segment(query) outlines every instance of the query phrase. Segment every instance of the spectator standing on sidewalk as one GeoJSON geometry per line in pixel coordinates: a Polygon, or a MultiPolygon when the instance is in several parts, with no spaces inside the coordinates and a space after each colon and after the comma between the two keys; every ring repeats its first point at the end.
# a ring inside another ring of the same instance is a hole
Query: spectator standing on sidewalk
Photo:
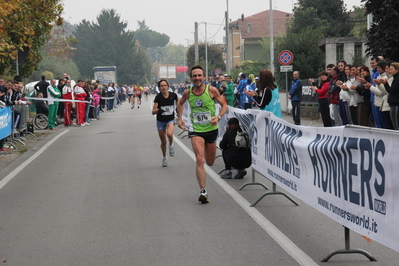
{"type": "Polygon", "coordinates": [[[299,71],[294,71],[293,74],[293,80],[288,96],[289,99],[291,99],[292,107],[292,114],[295,125],[300,125],[300,112],[301,102],[302,88],[302,84],[300,79],[300,75],[299,71]]]}
{"type": "Polygon", "coordinates": [[[318,108],[321,115],[324,127],[332,127],[332,122],[331,118],[330,113],[328,98],[328,92],[330,80],[330,74],[326,71],[324,71],[319,74],[320,85],[317,88],[314,79],[309,79],[309,81],[312,85],[311,89],[315,91],[318,95],[318,100],[319,104],[318,108]]]}
{"type": "Polygon", "coordinates": [[[399,131],[399,64],[398,62],[394,62],[390,64],[390,74],[393,78],[391,85],[388,80],[381,79],[381,83],[384,84],[386,91],[389,93],[388,98],[388,102],[390,106],[390,114],[394,129],[399,131]]]}
{"type": "Polygon", "coordinates": [[[226,88],[225,97],[229,106],[234,107],[234,85],[232,81],[232,79],[230,75],[226,75],[226,88]]]}
{"type": "MultiPolygon", "coordinates": [[[[85,111],[86,103],[84,102],[76,102],[75,107],[76,105],[76,124],[79,126],[85,126],[85,120],[84,122],[85,116],[85,111]]],[[[77,84],[74,89],[75,100],[84,101],[85,101],[87,95],[86,94],[85,90],[83,89],[84,83],[84,81],[83,80],[78,80],[77,84]]]]}
{"type": "MultiPolygon", "coordinates": [[[[64,126],[70,126],[73,124],[72,115],[72,102],[70,101],[68,101],[63,103],[64,107],[64,126]]],[[[68,100],[73,100],[73,90],[71,87],[71,80],[67,79],[66,82],[65,86],[63,86],[62,91],[62,98],[68,100]]]]}
{"type": "Polygon", "coordinates": [[[54,100],[54,99],[61,98],[61,93],[56,85],[56,80],[52,79],[47,89],[48,103],[48,111],[49,109],[48,118],[48,127],[51,131],[52,130],[57,126],[56,123],[57,114],[59,102],[54,100]]]}
{"type": "Polygon", "coordinates": [[[114,98],[116,93],[115,84],[110,82],[107,91],[107,97],[112,97],[112,99],[108,99],[107,102],[107,110],[110,111],[114,111],[114,98]]]}
{"type": "MultiPolygon", "coordinates": [[[[61,101],[61,104],[58,105],[57,115],[59,118],[63,118],[64,116],[64,105],[61,101]]],[[[64,78],[60,78],[58,81],[58,85],[57,86],[58,90],[62,93],[63,89],[64,85],[65,87],[66,81],[64,78]]],[[[58,119],[57,122],[58,124],[58,119]]]]}
{"type": "Polygon", "coordinates": [[[329,93],[329,98],[331,109],[333,114],[334,126],[341,126],[343,125],[339,110],[339,101],[340,103],[339,94],[341,89],[340,87],[343,83],[344,82],[340,79],[341,77],[339,69],[336,65],[331,70],[331,76],[330,85],[328,93],[329,93]]]}
{"type": "Polygon", "coordinates": [[[247,92],[248,96],[252,96],[257,107],[261,109],[266,111],[271,112],[277,117],[282,118],[281,106],[280,102],[279,91],[277,85],[274,80],[275,80],[274,76],[270,70],[261,70],[259,74],[259,87],[256,92],[252,91],[247,92]]]}
{"type": "Polygon", "coordinates": [[[370,119],[372,112],[372,110],[370,98],[370,92],[369,88],[372,86],[370,82],[371,81],[371,77],[369,68],[366,66],[361,66],[360,69],[360,77],[357,77],[358,86],[355,88],[357,92],[361,97],[362,95],[362,102],[359,102],[358,107],[358,119],[359,125],[369,127],[370,125],[370,119]]]}
{"type": "Polygon", "coordinates": [[[50,84],[46,81],[46,78],[43,74],[41,77],[41,81],[40,81],[34,85],[34,89],[38,92],[42,92],[44,98],[47,98],[47,89],[50,84]]]}
{"type": "Polygon", "coordinates": [[[240,73],[240,77],[239,75],[240,80],[238,86],[236,87],[238,92],[240,96],[240,105],[243,110],[245,106],[245,101],[247,97],[246,89],[248,80],[245,74],[244,73],[240,73]]]}

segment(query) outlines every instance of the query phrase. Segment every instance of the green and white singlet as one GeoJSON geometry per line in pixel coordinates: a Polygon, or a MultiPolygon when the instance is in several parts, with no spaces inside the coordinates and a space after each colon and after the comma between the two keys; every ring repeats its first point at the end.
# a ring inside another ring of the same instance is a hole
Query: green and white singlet
{"type": "Polygon", "coordinates": [[[211,96],[209,90],[209,85],[206,85],[204,92],[198,96],[193,93],[193,87],[191,87],[189,95],[188,100],[191,110],[191,115],[190,113],[191,120],[193,127],[193,132],[207,132],[212,131],[218,129],[218,125],[213,126],[211,123],[211,119],[215,116],[215,104],[214,100],[211,96]]]}

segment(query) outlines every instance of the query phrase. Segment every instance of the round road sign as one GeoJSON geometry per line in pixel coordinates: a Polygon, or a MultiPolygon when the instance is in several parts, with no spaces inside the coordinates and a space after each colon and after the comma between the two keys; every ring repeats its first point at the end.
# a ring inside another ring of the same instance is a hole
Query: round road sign
{"type": "Polygon", "coordinates": [[[294,58],[292,53],[291,52],[287,50],[284,50],[280,52],[278,56],[278,60],[281,65],[290,65],[292,62],[294,58]]]}
{"type": "Polygon", "coordinates": [[[219,75],[223,73],[222,69],[218,68],[216,69],[215,69],[214,73],[216,74],[214,75],[219,75]]]}

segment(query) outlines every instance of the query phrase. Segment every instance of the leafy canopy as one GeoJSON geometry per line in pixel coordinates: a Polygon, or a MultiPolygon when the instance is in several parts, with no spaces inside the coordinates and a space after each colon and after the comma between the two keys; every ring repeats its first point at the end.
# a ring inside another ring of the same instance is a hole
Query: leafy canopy
{"type": "MultiPolygon", "coordinates": [[[[62,14],[63,8],[59,0],[28,0],[20,0],[6,1],[2,0],[0,7],[0,72],[4,73],[5,70],[10,68],[17,55],[16,50],[24,51],[26,57],[24,62],[20,67],[20,75],[25,77],[31,74],[41,59],[40,50],[49,37],[53,24],[60,25],[63,23],[62,14]]],[[[10,71],[15,73],[15,70],[10,71]]]]}
{"type": "Polygon", "coordinates": [[[144,51],[139,44],[134,45],[133,40],[133,33],[127,30],[127,23],[123,21],[114,9],[109,10],[102,10],[98,17],[96,22],[89,22],[84,20],[76,27],[75,36],[78,41],[75,52],[75,61],[78,66],[83,78],[93,78],[93,67],[98,66],[116,66],[118,75],[118,83],[122,83],[126,84],[139,82],[147,78],[144,73],[149,73],[150,67],[147,63],[148,58],[144,51]]]}
{"type": "Polygon", "coordinates": [[[352,22],[344,4],[343,0],[298,0],[298,6],[294,8],[294,19],[288,28],[288,32],[297,33],[301,32],[302,29],[309,26],[314,29],[323,27],[325,30],[325,37],[343,37],[348,36],[352,28],[352,22]]]}
{"type": "Polygon", "coordinates": [[[373,24],[367,34],[368,39],[367,44],[368,48],[367,51],[369,56],[377,56],[382,55],[394,61],[399,61],[399,1],[387,0],[361,0],[365,3],[366,13],[373,15],[373,24]]]}
{"type": "MultiPolygon", "coordinates": [[[[222,70],[226,68],[223,58],[223,56],[222,52],[218,46],[214,45],[209,45],[209,43],[207,48],[208,56],[207,54],[208,64],[208,71],[207,75],[213,73],[215,69],[219,68],[223,69],[222,70]]],[[[191,45],[188,50],[187,55],[187,65],[189,68],[195,65],[195,45],[191,45]]],[[[206,64],[205,45],[206,44],[202,43],[198,45],[199,53],[199,64],[205,69],[206,64]]]]}

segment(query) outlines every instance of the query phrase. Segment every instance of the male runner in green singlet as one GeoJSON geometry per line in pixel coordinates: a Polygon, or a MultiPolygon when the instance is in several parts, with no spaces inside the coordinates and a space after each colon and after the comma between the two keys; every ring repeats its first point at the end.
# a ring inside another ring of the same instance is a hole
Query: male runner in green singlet
{"type": "Polygon", "coordinates": [[[227,110],[227,104],[225,100],[220,94],[217,88],[204,84],[205,76],[204,70],[201,66],[197,65],[191,68],[190,73],[190,77],[193,85],[190,89],[183,92],[182,97],[178,103],[177,107],[178,113],[178,127],[184,130],[188,130],[185,123],[182,119],[184,104],[188,99],[191,110],[190,116],[193,129],[190,128],[189,135],[196,158],[196,175],[198,183],[200,187],[200,192],[199,201],[202,203],[208,203],[208,196],[206,188],[206,174],[204,166],[205,161],[211,167],[214,163],[216,154],[216,141],[218,134],[218,123],[227,110]],[[221,106],[220,112],[216,116],[215,109],[215,103],[215,99],[221,106]]]}

